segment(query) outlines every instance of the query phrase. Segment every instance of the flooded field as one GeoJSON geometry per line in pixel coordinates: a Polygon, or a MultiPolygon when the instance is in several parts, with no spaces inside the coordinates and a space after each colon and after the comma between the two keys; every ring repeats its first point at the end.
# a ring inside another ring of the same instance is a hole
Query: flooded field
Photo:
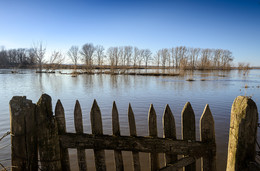
{"type": "MultiPolygon", "coordinates": [[[[104,134],[112,134],[112,124],[111,113],[113,100],[118,106],[121,134],[124,135],[129,135],[128,121],[127,114],[128,104],[131,103],[135,116],[138,135],[144,136],[148,135],[148,122],[147,117],[150,104],[154,105],[157,115],[158,133],[159,137],[163,137],[162,117],[165,106],[169,104],[175,118],[177,133],[177,138],[181,138],[181,112],[186,102],[190,102],[195,113],[196,125],[196,136],[199,141],[199,120],[206,104],[209,104],[211,110],[215,121],[215,125],[217,148],[217,170],[224,170],[226,166],[227,151],[231,105],[236,97],[240,95],[251,96],[256,103],[259,110],[260,104],[260,70],[252,70],[246,75],[241,72],[234,70],[227,72],[222,71],[204,72],[200,71],[188,72],[181,76],[159,76],[115,75],[101,74],[87,75],[83,74],[76,77],[70,75],[55,73],[57,74],[36,74],[34,70],[18,70],[17,74],[12,74],[10,70],[1,69],[0,72],[0,137],[10,129],[9,112],[9,108],[8,104],[12,96],[24,96],[36,103],[42,93],[48,93],[51,97],[54,106],[59,98],[64,106],[66,119],[67,131],[74,132],[74,118],[73,114],[75,102],[78,99],[82,108],[84,124],[84,132],[91,133],[90,118],[90,110],[94,99],[96,99],[102,113],[102,117],[104,134]],[[189,79],[195,81],[186,81],[189,79]]],[[[0,141],[0,162],[6,166],[10,166],[10,136],[9,136],[0,141]]],[[[88,158],[88,167],[93,168],[94,166],[93,150],[86,150],[88,158]]],[[[71,164],[73,170],[77,169],[77,164],[75,159],[76,151],[70,149],[71,159],[71,164]]],[[[131,152],[124,152],[123,156],[128,159],[127,170],[131,170],[131,152]]],[[[107,170],[113,170],[114,162],[109,156],[107,162],[110,166],[107,170]]],[[[142,153],[141,159],[142,163],[148,163],[148,156],[142,153]]],[[[107,156],[113,155],[113,151],[106,151],[107,156]]],[[[260,134],[258,130],[258,142],[260,142],[260,134]]],[[[72,72],[68,70],[63,72],[72,72]]]]}

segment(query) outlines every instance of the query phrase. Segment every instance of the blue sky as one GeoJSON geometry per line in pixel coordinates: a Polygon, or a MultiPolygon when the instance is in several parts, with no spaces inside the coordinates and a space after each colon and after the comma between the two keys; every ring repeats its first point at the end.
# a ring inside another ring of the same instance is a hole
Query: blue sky
{"type": "Polygon", "coordinates": [[[161,48],[167,48],[184,45],[189,47],[214,48],[228,49],[233,52],[235,59],[234,63],[241,62],[250,62],[252,66],[260,65],[260,0],[199,0],[195,1],[187,0],[174,0],[170,1],[164,0],[127,0],[115,1],[101,0],[81,1],[75,0],[71,1],[57,0],[1,0],[0,3],[0,44],[8,48],[31,47],[34,42],[42,41],[46,46],[48,51],[59,50],[65,52],[73,45],[81,46],[85,43],[101,44],[106,48],[113,46],[133,45],[142,48],[149,48],[154,52],[161,48]]]}

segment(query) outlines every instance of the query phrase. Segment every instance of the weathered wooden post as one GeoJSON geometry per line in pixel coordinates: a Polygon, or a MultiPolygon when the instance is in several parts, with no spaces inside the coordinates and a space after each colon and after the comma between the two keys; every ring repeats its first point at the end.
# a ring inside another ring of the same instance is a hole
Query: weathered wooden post
{"type": "Polygon", "coordinates": [[[25,96],[15,96],[11,99],[10,103],[10,110],[11,138],[11,145],[12,155],[11,153],[12,161],[12,170],[14,171],[27,170],[31,171],[39,169],[37,164],[38,160],[37,156],[37,139],[35,130],[35,104],[33,104],[31,100],[27,100],[25,96]]]}
{"type": "Polygon", "coordinates": [[[234,101],[232,106],[231,113],[230,126],[229,139],[228,152],[227,167],[226,171],[238,171],[242,170],[244,171],[249,170],[249,163],[255,160],[256,151],[255,150],[255,144],[257,132],[258,114],[257,107],[254,101],[248,97],[242,96],[238,96],[234,101]]]}
{"type": "Polygon", "coordinates": [[[46,170],[50,171],[53,170],[57,171],[62,170],[61,165],[60,148],[58,131],[57,122],[53,115],[52,108],[51,98],[48,94],[43,94],[39,100],[37,104],[36,112],[37,112],[36,118],[37,122],[38,134],[38,141],[39,153],[41,165],[41,170],[46,170]]]}

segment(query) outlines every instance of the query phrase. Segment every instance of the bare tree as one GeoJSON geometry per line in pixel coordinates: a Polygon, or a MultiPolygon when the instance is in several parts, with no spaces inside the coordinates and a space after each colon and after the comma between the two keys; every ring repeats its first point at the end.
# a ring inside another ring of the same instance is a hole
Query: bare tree
{"type": "Polygon", "coordinates": [[[79,50],[78,46],[71,46],[71,47],[67,53],[67,54],[72,62],[73,62],[74,66],[74,70],[76,70],[78,61],[79,59],[79,50]]]}
{"type": "Polygon", "coordinates": [[[139,67],[141,67],[143,60],[144,62],[145,56],[145,50],[144,49],[140,49],[139,52],[138,59],[138,63],[139,67]]]}
{"type": "Polygon", "coordinates": [[[125,65],[126,61],[126,56],[124,52],[124,47],[122,46],[118,48],[118,57],[120,62],[122,66],[125,65]]]}
{"type": "Polygon", "coordinates": [[[144,52],[144,58],[146,69],[148,65],[148,63],[151,59],[152,53],[149,49],[145,49],[144,52]]]}
{"type": "Polygon", "coordinates": [[[232,52],[228,50],[223,50],[222,61],[222,68],[225,69],[230,69],[231,65],[231,63],[233,60],[232,52]]]}
{"type": "Polygon", "coordinates": [[[126,64],[128,67],[131,63],[132,58],[133,48],[132,46],[125,46],[124,50],[124,54],[126,59],[126,64]]]}
{"type": "Polygon", "coordinates": [[[52,70],[53,71],[59,67],[61,65],[65,58],[63,57],[65,56],[62,56],[61,52],[55,51],[53,51],[51,56],[50,59],[49,63],[52,70]]]}
{"type": "Polygon", "coordinates": [[[139,55],[139,49],[136,47],[134,47],[133,61],[134,68],[135,67],[136,67],[138,61],[139,55]]]}
{"type": "Polygon", "coordinates": [[[164,48],[160,50],[161,56],[161,63],[164,68],[166,66],[166,62],[167,62],[170,56],[169,51],[168,53],[168,49],[164,48]]]}
{"type": "Polygon", "coordinates": [[[34,43],[33,45],[33,49],[34,55],[36,59],[39,69],[39,72],[42,72],[42,66],[44,62],[44,59],[46,51],[46,47],[43,47],[42,42],[38,42],[40,43],[34,43]]]}
{"type": "Polygon", "coordinates": [[[157,51],[154,57],[155,62],[158,68],[160,66],[161,56],[161,51],[159,51],[161,50],[157,51]]]}
{"type": "Polygon", "coordinates": [[[111,69],[112,69],[116,66],[118,65],[119,58],[118,51],[118,47],[111,47],[107,50],[107,54],[109,58],[111,69]]]}
{"type": "Polygon", "coordinates": [[[92,68],[93,60],[93,55],[95,51],[95,48],[93,44],[92,43],[88,43],[83,45],[81,50],[80,53],[83,57],[83,59],[85,63],[87,68],[90,69],[92,68]]]}
{"type": "Polygon", "coordinates": [[[175,47],[174,49],[175,50],[171,52],[174,52],[174,56],[173,54],[175,61],[175,67],[178,68],[179,66],[179,59],[180,61],[179,52],[180,54],[179,50],[180,48],[179,47],[175,47]]]}
{"type": "Polygon", "coordinates": [[[101,45],[97,45],[96,47],[96,51],[97,61],[99,66],[103,65],[105,55],[104,54],[104,50],[105,50],[103,46],[101,45]]]}
{"type": "Polygon", "coordinates": [[[190,63],[191,69],[195,69],[196,67],[196,63],[197,63],[200,51],[200,49],[198,48],[191,48],[189,49],[190,53],[190,63]]]}
{"type": "Polygon", "coordinates": [[[203,69],[210,68],[211,64],[211,62],[212,50],[207,48],[208,49],[202,49],[200,61],[200,68],[203,69]]]}

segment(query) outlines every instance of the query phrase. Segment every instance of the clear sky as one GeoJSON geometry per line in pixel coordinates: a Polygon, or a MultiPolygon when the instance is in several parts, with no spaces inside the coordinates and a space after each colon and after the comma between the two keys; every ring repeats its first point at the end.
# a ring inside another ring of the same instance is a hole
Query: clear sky
{"type": "Polygon", "coordinates": [[[0,46],[4,46],[8,49],[13,48],[28,48],[32,46],[34,42],[43,42],[49,52],[53,50],[60,50],[65,53],[72,45],[76,45],[81,46],[85,43],[101,44],[105,47],[130,45],[142,48],[149,48],[154,52],[161,48],[167,48],[184,45],[188,47],[211,48],[216,48],[227,49],[233,52],[235,58],[234,65],[238,62],[250,62],[251,66],[260,66],[260,0],[170,0],[83,0],[85,1],[73,0],[68,1],[62,0],[0,0],[0,46]]]}

